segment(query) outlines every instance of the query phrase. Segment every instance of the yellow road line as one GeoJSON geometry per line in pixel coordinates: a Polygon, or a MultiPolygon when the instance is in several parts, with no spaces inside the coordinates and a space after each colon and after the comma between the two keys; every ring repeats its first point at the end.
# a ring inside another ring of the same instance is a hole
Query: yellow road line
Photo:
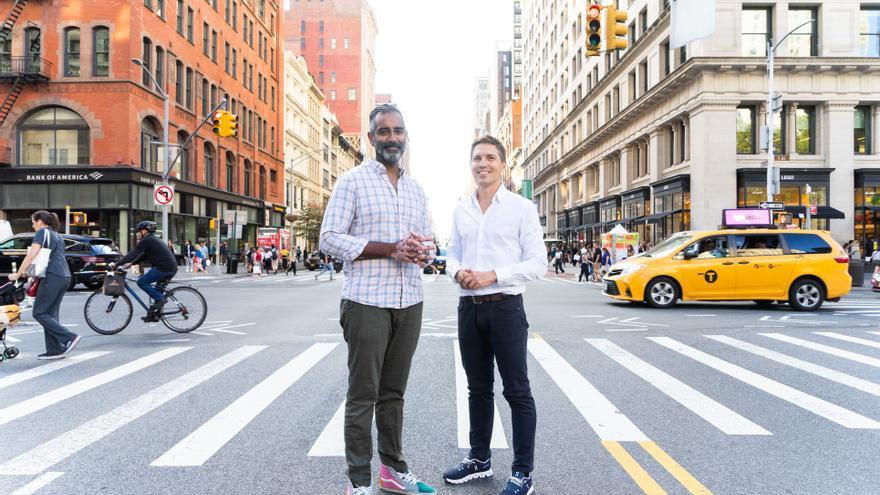
{"type": "Polygon", "coordinates": [[[645,442],[638,442],[641,447],[646,451],[688,490],[692,495],[712,495],[712,492],[703,485],[654,442],[649,441],[645,442]]]}
{"type": "Polygon", "coordinates": [[[603,441],[602,444],[646,495],[666,495],[666,492],[659,485],[617,441],[603,441]]]}

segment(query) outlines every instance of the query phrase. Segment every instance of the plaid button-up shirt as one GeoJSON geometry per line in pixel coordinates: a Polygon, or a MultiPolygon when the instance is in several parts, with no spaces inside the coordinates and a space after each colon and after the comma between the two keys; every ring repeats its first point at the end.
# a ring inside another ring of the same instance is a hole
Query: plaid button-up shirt
{"type": "Polygon", "coordinates": [[[368,160],[346,173],[336,183],[325,212],[320,235],[320,247],[323,252],[343,259],[345,276],[342,293],[342,298],[363,304],[383,308],[406,308],[423,301],[422,269],[411,263],[402,263],[390,258],[356,260],[369,242],[397,242],[413,232],[429,237],[432,232],[425,193],[417,182],[401,172],[396,191],[391,183],[384,165],[374,160],[368,160]]]}

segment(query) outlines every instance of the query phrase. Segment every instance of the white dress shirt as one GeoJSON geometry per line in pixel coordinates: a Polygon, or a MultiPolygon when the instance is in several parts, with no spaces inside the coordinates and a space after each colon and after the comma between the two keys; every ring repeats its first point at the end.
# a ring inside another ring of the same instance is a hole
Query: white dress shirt
{"type": "Polygon", "coordinates": [[[498,189],[485,213],[481,210],[475,194],[460,201],[455,210],[451,237],[447,247],[447,274],[456,285],[455,275],[462,269],[469,268],[475,271],[495,271],[497,282],[481,289],[474,290],[459,288],[462,296],[491,294],[500,292],[513,295],[524,293],[525,283],[544,275],[547,269],[546,250],[543,240],[543,232],[535,205],[529,200],[511,192],[502,186],[498,189]]]}

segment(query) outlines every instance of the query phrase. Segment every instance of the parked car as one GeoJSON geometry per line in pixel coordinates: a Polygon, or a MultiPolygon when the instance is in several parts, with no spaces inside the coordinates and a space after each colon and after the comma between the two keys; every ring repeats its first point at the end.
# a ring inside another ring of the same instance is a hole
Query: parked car
{"type": "MultiPolygon", "coordinates": [[[[119,260],[122,256],[111,239],[69,235],[61,235],[65,243],[65,253],[69,268],[72,275],[70,289],[81,283],[90,289],[98,289],[102,284],[107,265],[119,260]]],[[[25,257],[34,237],[34,233],[24,233],[15,235],[0,242],[0,280],[5,280],[7,276],[13,272],[13,262],[18,268],[25,257]]]]}
{"type": "Polygon", "coordinates": [[[428,274],[432,273],[436,270],[440,274],[446,274],[446,263],[447,251],[445,247],[437,247],[437,253],[431,265],[424,268],[424,273],[428,274]]]}
{"type": "MultiPolygon", "coordinates": [[[[324,264],[322,258],[315,254],[311,254],[304,262],[304,266],[310,271],[314,271],[323,268],[324,264]]],[[[333,258],[334,269],[337,273],[341,271],[343,267],[343,262],[337,258],[333,258]]]]}

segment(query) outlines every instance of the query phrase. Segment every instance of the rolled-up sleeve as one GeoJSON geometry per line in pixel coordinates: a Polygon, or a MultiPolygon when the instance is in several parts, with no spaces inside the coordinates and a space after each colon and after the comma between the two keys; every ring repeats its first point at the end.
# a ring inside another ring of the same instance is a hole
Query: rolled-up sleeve
{"type": "Polygon", "coordinates": [[[457,213],[458,209],[457,208],[453,215],[453,221],[450,238],[447,247],[447,252],[446,273],[452,283],[458,285],[458,283],[455,277],[459,270],[461,270],[461,259],[462,261],[461,243],[458,232],[457,220],[457,213]]]}
{"type": "Polygon", "coordinates": [[[338,257],[347,262],[352,262],[361,255],[369,240],[359,238],[350,234],[350,228],[356,216],[356,194],[355,185],[350,175],[346,173],[336,184],[326,208],[321,228],[320,239],[320,250],[326,254],[338,257]]]}
{"type": "Polygon", "coordinates": [[[547,267],[545,249],[543,239],[543,233],[536,207],[530,204],[523,206],[527,210],[523,213],[520,228],[520,246],[522,253],[522,262],[495,269],[497,284],[501,286],[507,286],[524,283],[539,278],[546,273],[547,267]]]}

